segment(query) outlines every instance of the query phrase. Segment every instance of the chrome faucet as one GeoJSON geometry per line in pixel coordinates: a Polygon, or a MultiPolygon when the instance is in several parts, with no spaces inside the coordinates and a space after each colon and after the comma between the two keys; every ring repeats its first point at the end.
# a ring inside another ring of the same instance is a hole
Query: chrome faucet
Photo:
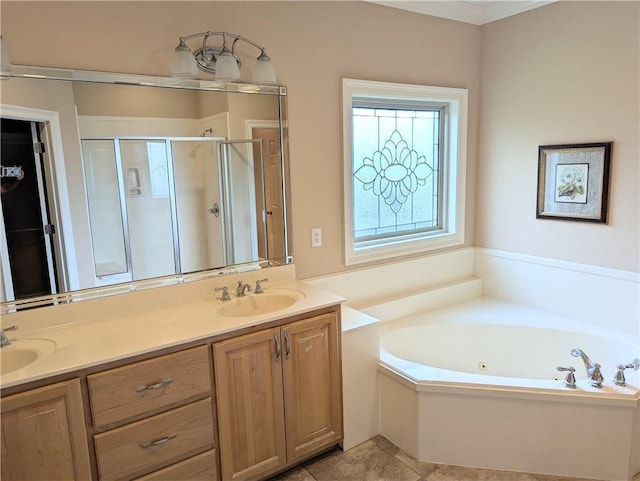
{"type": "Polygon", "coordinates": [[[238,281],[237,287],[236,290],[236,297],[243,297],[247,294],[244,293],[247,291],[251,292],[252,288],[250,284],[243,283],[243,281],[238,281]]]}
{"type": "Polygon", "coordinates": [[[213,290],[218,291],[222,291],[222,295],[218,299],[224,302],[232,300],[231,299],[227,286],[222,286],[224,287],[217,287],[213,290]]]}
{"type": "Polygon", "coordinates": [[[631,369],[636,370],[640,369],[640,359],[636,358],[631,363],[624,365],[619,365],[616,373],[613,380],[614,384],[618,386],[626,386],[626,381],[624,373],[624,369],[631,369]]]}
{"type": "Polygon", "coordinates": [[[601,365],[592,361],[580,348],[575,348],[571,350],[570,354],[575,357],[581,357],[582,360],[585,366],[590,383],[594,387],[601,387],[602,383],[604,380],[600,369],[601,365]]]}
{"type": "Polygon", "coordinates": [[[262,283],[266,282],[270,279],[267,278],[262,279],[256,280],[256,285],[254,291],[255,294],[263,294],[264,292],[264,288],[262,287],[262,283]]]}
{"type": "Polygon", "coordinates": [[[13,331],[17,330],[17,326],[13,325],[15,326],[10,326],[6,328],[0,328],[0,348],[5,347],[11,345],[11,342],[7,337],[5,333],[7,331],[13,331]]]}
{"type": "Polygon", "coordinates": [[[576,381],[574,373],[576,369],[571,366],[567,367],[558,366],[556,370],[563,372],[568,372],[568,373],[564,381],[564,385],[569,388],[574,389],[576,388],[576,381]]]}

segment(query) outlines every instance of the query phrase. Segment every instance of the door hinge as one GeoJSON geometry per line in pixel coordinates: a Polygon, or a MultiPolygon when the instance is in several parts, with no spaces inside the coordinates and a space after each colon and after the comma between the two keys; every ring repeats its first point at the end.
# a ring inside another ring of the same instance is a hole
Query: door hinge
{"type": "Polygon", "coordinates": [[[41,142],[35,142],[34,145],[34,153],[38,154],[42,154],[45,153],[45,144],[41,142]]]}
{"type": "Polygon", "coordinates": [[[54,235],[55,233],[55,225],[51,224],[48,224],[44,225],[44,233],[47,235],[54,235]]]}

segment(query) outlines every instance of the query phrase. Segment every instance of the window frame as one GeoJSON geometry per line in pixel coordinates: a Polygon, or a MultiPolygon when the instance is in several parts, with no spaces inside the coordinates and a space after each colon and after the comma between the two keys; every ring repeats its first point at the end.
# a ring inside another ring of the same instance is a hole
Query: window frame
{"type": "Polygon", "coordinates": [[[389,259],[400,256],[427,252],[457,246],[464,243],[465,235],[465,208],[468,106],[468,89],[439,87],[342,78],[343,123],[344,261],[346,265],[389,259]],[[395,235],[373,241],[368,240],[357,242],[354,237],[353,180],[353,124],[352,111],[354,98],[364,98],[370,101],[379,100],[382,107],[386,100],[415,101],[417,107],[426,102],[432,102],[444,105],[443,159],[440,198],[442,202],[442,228],[428,232],[409,231],[406,235],[395,235]]]}

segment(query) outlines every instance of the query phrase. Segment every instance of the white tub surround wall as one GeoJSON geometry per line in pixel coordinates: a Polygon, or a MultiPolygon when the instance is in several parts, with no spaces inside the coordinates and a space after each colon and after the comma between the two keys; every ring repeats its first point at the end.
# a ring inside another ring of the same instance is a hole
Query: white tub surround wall
{"type": "Polygon", "coordinates": [[[347,299],[347,305],[355,309],[361,310],[367,306],[376,305],[389,301],[461,281],[471,279],[473,275],[473,248],[463,248],[436,254],[382,265],[352,270],[341,274],[305,279],[309,284],[325,288],[347,299]]]}
{"type": "Polygon", "coordinates": [[[640,340],[640,273],[599,267],[595,266],[483,248],[475,248],[474,265],[474,275],[483,279],[483,295],[498,298],[606,327],[626,332],[640,340]]]}
{"type": "Polygon", "coordinates": [[[377,369],[379,354],[379,323],[386,320],[431,309],[479,296],[481,292],[481,280],[472,278],[473,264],[473,248],[463,248],[440,254],[373,267],[359,269],[340,274],[304,280],[309,284],[326,289],[347,299],[346,304],[342,306],[342,314],[344,443],[344,449],[349,449],[380,433],[379,380],[377,369]],[[411,296],[411,302],[398,303],[398,299],[405,299],[411,296]]]}
{"type": "Polygon", "coordinates": [[[419,461],[476,467],[613,481],[629,481],[638,470],[638,453],[634,446],[639,435],[637,419],[640,401],[631,397],[627,400],[600,399],[596,393],[586,398],[569,395],[525,392],[506,392],[500,388],[424,385],[411,381],[388,369],[382,368],[380,381],[381,433],[391,441],[419,461]]]}
{"type": "Polygon", "coordinates": [[[342,344],[343,418],[344,430],[343,449],[347,450],[368,440],[380,433],[379,410],[379,392],[377,368],[379,355],[379,339],[378,320],[372,317],[342,305],[342,344]]]}

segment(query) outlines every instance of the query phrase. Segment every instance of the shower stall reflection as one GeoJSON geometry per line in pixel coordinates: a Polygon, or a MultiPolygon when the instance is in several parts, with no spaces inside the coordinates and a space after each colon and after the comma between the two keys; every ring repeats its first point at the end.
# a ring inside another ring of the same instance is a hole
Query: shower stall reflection
{"type": "Polygon", "coordinates": [[[97,286],[220,267],[259,260],[257,236],[265,234],[257,228],[256,199],[263,197],[262,179],[255,179],[254,163],[262,164],[262,157],[256,158],[254,154],[262,150],[250,147],[261,140],[224,141],[220,138],[204,137],[157,138],[138,138],[82,139],[82,147],[96,281],[97,286]]]}

